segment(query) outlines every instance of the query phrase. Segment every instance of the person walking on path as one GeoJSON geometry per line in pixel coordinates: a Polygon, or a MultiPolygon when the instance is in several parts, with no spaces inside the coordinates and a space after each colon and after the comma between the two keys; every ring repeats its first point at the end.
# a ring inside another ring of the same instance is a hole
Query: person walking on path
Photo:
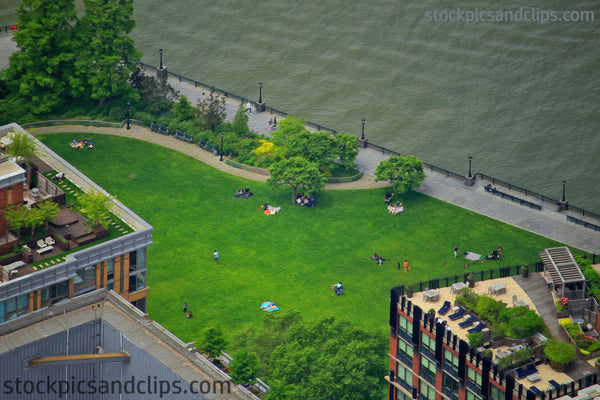
{"type": "Polygon", "coordinates": [[[188,306],[187,302],[184,302],[183,307],[183,312],[186,313],[187,311],[187,306],[188,306]]]}
{"type": "Polygon", "coordinates": [[[404,271],[406,272],[410,271],[410,268],[407,260],[404,260],[403,267],[404,267],[404,271]]]}
{"type": "Polygon", "coordinates": [[[248,114],[252,114],[252,107],[250,101],[248,101],[246,106],[248,114]]]}
{"type": "Polygon", "coordinates": [[[217,250],[214,250],[213,255],[215,263],[216,264],[218,264],[219,254],[217,250]]]}
{"type": "Polygon", "coordinates": [[[454,247],[454,256],[456,259],[458,252],[458,248],[456,244],[454,247]]]}

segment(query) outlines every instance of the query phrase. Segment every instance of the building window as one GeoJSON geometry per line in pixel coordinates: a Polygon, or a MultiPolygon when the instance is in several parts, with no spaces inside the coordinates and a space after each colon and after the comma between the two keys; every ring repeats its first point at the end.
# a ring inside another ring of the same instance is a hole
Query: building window
{"type": "Polygon", "coordinates": [[[482,381],[482,377],[477,371],[470,367],[468,367],[467,372],[467,387],[477,392],[481,392],[482,381]]]}
{"type": "Polygon", "coordinates": [[[64,281],[66,282],[59,283],[43,289],[41,290],[42,306],[47,306],[55,303],[69,296],[69,281],[64,281]]]}
{"type": "Polygon", "coordinates": [[[448,374],[444,373],[443,376],[443,385],[442,390],[445,395],[452,400],[458,400],[458,392],[459,384],[457,380],[456,380],[448,374]]]}
{"type": "Polygon", "coordinates": [[[413,357],[413,349],[411,345],[400,339],[398,339],[398,349],[397,358],[398,358],[406,364],[412,367],[413,357]]]}
{"type": "Polygon", "coordinates": [[[413,324],[405,318],[402,316],[400,316],[399,321],[399,331],[400,335],[401,335],[409,340],[412,338],[413,330],[413,324]]]}
{"type": "Polygon", "coordinates": [[[95,270],[95,266],[90,266],[76,271],[76,276],[74,279],[74,283],[77,284],[87,282],[91,280],[95,281],[96,275],[95,270]]]}
{"type": "Polygon", "coordinates": [[[428,400],[435,400],[435,396],[436,392],[435,389],[422,380],[420,383],[420,392],[419,399],[428,400]]]}
{"type": "Polygon", "coordinates": [[[411,370],[403,365],[397,362],[396,377],[396,382],[400,384],[402,387],[408,391],[412,391],[412,387],[413,375],[411,370]]]}
{"type": "Polygon", "coordinates": [[[146,248],[135,251],[129,253],[129,268],[130,272],[138,270],[145,268],[146,250],[146,248]]]}
{"type": "Polygon", "coordinates": [[[114,261],[115,260],[111,259],[107,261],[107,281],[114,279],[114,261]]]}
{"type": "Polygon", "coordinates": [[[12,298],[0,303],[0,323],[6,321],[11,320],[28,312],[28,295],[26,294],[12,298]]]}
{"type": "Polygon", "coordinates": [[[413,400],[412,397],[399,390],[396,390],[396,400],[413,400]]]}
{"type": "Polygon", "coordinates": [[[430,383],[435,385],[436,373],[436,368],[435,363],[431,361],[427,357],[421,356],[420,372],[420,376],[422,377],[430,383]]]}
{"type": "Polygon", "coordinates": [[[505,393],[499,388],[494,385],[490,384],[490,400],[503,400],[505,397],[505,393]]]}
{"type": "Polygon", "coordinates": [[[145,272],[144,272],[134,275],[130,275],[129,280],[129,292],[131,292],[142,289],[146,287],[146,279],[145,272]]]}
{"type": "Polygon", "coordinates": [[[433,338],[428,335],[424,332],[422,332],[422,336],[421,351],[422,351],[431,358],[433,358],[435,353],[436,345],[435,338],[433,338]]]}
{"type": "Polygon", "coordinates": [[[444,352],[444,370],[449,372],[450,373],[455,377],[459,376],[458,375],[458,370],[459,360],[458,356],[446,349],[444,352]]]}
{"type": "Polygon", "coordinates": [[[467,390],[466,393],[466,400],[480,400],[482,399],[469,390],[467,390]]]}

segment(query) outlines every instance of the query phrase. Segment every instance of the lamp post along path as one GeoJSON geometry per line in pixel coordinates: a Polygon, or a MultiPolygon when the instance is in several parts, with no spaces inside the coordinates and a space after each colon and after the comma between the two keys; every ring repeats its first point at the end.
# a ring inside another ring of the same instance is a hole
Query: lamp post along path
{"type": "Polygon", "coordinates": [[[221,144],[220,153],[220,157],[219,161],[223,161],[223,144],[224,132],[221,132],[220,137],[221,135],[221,144]]]}

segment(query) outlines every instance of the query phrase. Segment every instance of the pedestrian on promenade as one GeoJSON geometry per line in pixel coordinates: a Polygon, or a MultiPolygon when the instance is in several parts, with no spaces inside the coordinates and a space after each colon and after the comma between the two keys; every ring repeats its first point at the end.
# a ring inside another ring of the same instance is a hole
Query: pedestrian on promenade
{"type": "Polygon", "coordinates": [[[248,101],[246,106],[248,114],[251,114],[252,112],[252,107],[250,101],[248,101]]]}
{"type": "Polygon", "coordinates": [[[187,311],[187,306],[188,306],[187,302],[184,302],[183,307],[183,312],[186,313],[187,311]]]}
{"type": "Polygon", "coordinates": [[[273,120],[271,117],[268,122],[269,128],[269,130],[272,130],[273,126],[273,120]]]}
{"type": "Polygon", "coordinates": [[[277,125],[277,119],[275,115],[273,118],[273,130],[277,125]]]}
{"type": "Polygon", "coordinates": [[[456,244],[454,247],[454,256],[456,259],[458,252],[458,248],[456,244]]]}
{"type": "Polygon", "coordinates": [[[218,264],[219,254],[217,250],[214,250],[213,254],[214,258],[215,264],[218,264]]]}

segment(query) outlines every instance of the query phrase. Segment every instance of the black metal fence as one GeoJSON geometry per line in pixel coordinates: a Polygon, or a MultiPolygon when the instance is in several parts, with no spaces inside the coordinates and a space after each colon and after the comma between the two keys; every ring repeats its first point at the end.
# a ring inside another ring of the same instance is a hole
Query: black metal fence
{"type": "MultiPolygon", "coordinates": [[[[427,281],[422,281],[406,285],[399,285],[394,287],[398,294],[401,296],[406,294],[406,290],[409,286],[413,288],[414,292],[422,292],[429,289],[438,289],[444,287],[449,287],[454,284],[460,282],[467,283],[470,274],[476,281],[482,281],[500,278],[504,278],[520,274],[523,267],[522,265],[502,267],[495,269],[485,270],[474,272],[467,272],[463,274],[451,276],[447,276],[442,278],[434,278],[427,281]]],[[[545,269],[542,261],[528,265],[529,271],[532,272],[541,272],[545,269]]]]}

